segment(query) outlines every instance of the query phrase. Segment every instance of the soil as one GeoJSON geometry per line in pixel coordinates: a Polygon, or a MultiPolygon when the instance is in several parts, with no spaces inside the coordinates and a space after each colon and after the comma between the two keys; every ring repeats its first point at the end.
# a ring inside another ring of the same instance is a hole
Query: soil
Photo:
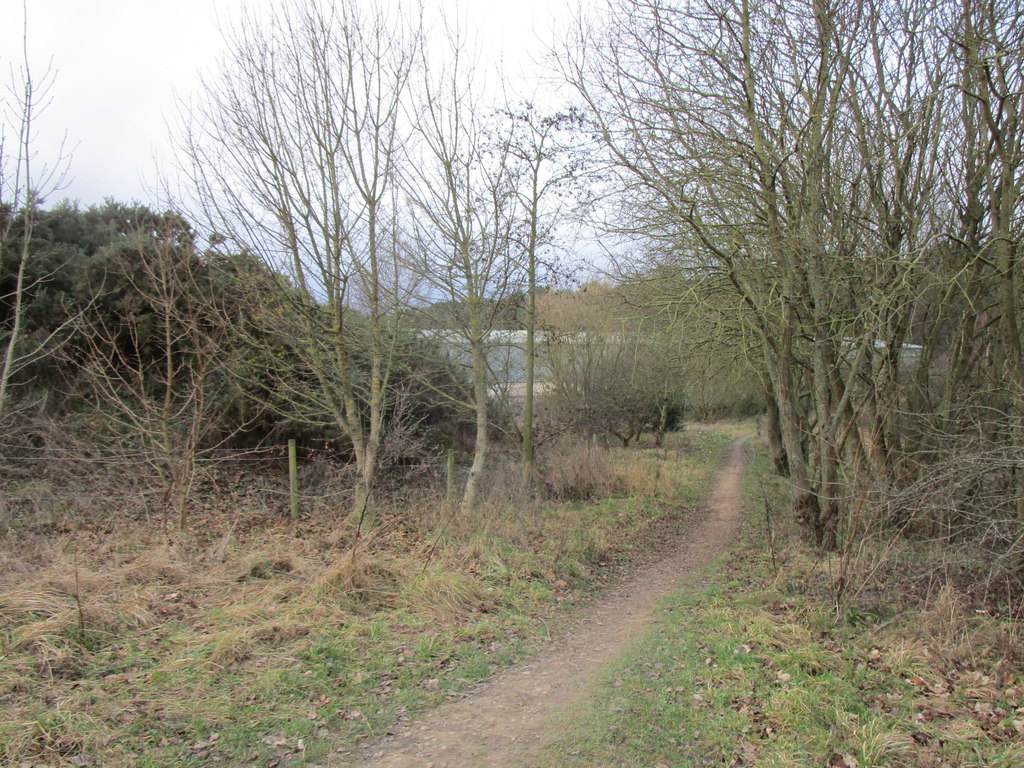
{"type": "Polygon", "coordinates": [[[438,707],[397,734],[371,744],[350,757],[349,765],[367,768],[507,768],[524,765],[542,747],[558,716],[574,705],[586,699],[602,671],[649,625],[656,603],[685,583],[692,585],[705,567],[724,551],[738,529],[741,515],[741,490],[745,438],[733,443],[725,466],[718,475],[704,515],[689,518],[691,525],[677,536],[671,548],[582,609],[574,626],[556,639],[551,648],[522,665],[498,675],[465,698],[438,707]]]}

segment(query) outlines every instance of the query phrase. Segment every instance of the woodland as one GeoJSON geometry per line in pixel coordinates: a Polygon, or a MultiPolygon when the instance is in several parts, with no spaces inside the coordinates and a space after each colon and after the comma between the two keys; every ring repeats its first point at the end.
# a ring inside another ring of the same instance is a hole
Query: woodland
{"type": "MultiPolygon", "coordinates": [[[[778,587],[773,622],[800,600],[817,600],[833,625],[816,636],[825,661],[771,662],[773,685],[850,659],[835,644],[910,616],[930,615],[942,628],[919,646],[947,683],[890,660],[890,640],[865,639],[867,674],[885,668],[929,700],[874,753],[865,713],[840,744],[768,765],[1013,765],[1024,726],[1020,672],[1024,585],[1024,202],[1024,9],[1011,0],[735,0],[618,0],[579,20],[549,52],[550,74],[567,88],[559,108],[501,95],[452,27],[441,36],[405,7],[308,1],[248,15],[224,33],[230,47],[171,137],[186,193],[160,206],[112,201],[86,208],[60,198],[61,165],[41,166],[33,141],[49,78],[21,68],[6,95],[0,165],[0,703],[11,715],[0,756],[12,765],[288,764],[370,736],[516,659],[554,605],[573,601],[678,524],[678,510],[699,506],[730,437],[755,431],[744,543],[722,577],[778,587]],[[971,711],[961,739],[995,752],[949,752],[954,736],[933,730],[971,711]],[[976,673],[980,694],[944,711],[934,702],[976,673]],[[261,696],[276,703],[263,725],[236,725],[261,696]],[[183,691],[210,697],[209,723],[179,700],[183,691]],[[148,717],[117,714],[121,688],[148,717]],[[291,685],[295,706],[272,698],[291,685]]],[[[695,735],[686,748],[729,765],[750,765],[780,740],[787,721],[760,702],[745,707],[759,734],[719,748],[695,735]]],[[[642,764],[577,743],[551,765],[642,764]]],[[[896,721],[891,701],[869,706],[896,721]]]]}

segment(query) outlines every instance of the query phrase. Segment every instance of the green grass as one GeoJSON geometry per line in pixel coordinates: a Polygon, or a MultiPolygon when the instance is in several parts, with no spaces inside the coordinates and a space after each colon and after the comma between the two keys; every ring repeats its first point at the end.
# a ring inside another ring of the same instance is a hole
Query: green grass
{"type": "Polygon", "coordinates": [[[835,563],[825,563],[794,541],[784,520],[776,520],[778,574],[770,558],[759,493],[768,492],[777,510],[784,509],[784,484],[770,476],[764,457],[757,456],[746,476],[748,515],[743,541],[715,567],[708,586],[698,591],[684,589],[663,602],[653,627],[606,675],[592,697],[573,712],[533,768],[635,766],[750,766],[785,768],[791,766],[1004,766],[1024,766],[1024,678],[1020,661],[981,649],[984,637],[997,637],[1008,628],[985,616],[964,616],[963,633],[976,638],[972,653],[933,642],[926,611],[880,616],[848,604],[839,612],[819,584],[835,563]]]}
{"type": "Polygon", "coordinates": [[[330,763],[330,752],[383,734],[417,712],[431,707],[531,653],[534,639],[596,583],[602,563],[628,558],[634,549],[647,546],[662,517],[703,501],[732,437],[704,430],[671,436],[665,449],[612,450],[606,458],[616,474],[616,496],[587,502],[548,503],[533,509],[486,508],[474,519],[457,521],[440,531],[409,512],[373,538],[353,565],[330,522],[304,521],[299,531],[283,520],[231,543],[224,562],[210,560],[203,548],[167,547],[159,534],[133,531],[123,539],[87,531],[32,552],[10,551],[11,557],[25,557],[26,567],[9,571],[0,587],[0,764],[102,765],[106,768],[330,763]],[[78,631],[77,602],[81,601],[86,632],[78,631]]]}

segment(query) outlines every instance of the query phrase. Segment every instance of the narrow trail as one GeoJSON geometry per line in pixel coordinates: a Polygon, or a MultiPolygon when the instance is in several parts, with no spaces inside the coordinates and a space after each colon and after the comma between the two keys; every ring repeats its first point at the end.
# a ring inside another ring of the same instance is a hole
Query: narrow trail
{"type": "Polygon", "coordinates": [[[719,471],[708,504],[708,512],[667,556],[629,578],[581,612],[577,625],[550,650],[522,665],[502,673],[467,698],[441,706],[406,727],[402,733],[374,743],[352,756],[349,765],[367,768],[506,768],[524,763],[545,740],[552,719],[569,706],[584,699],[600,673],[649,624],[655,604],[723,552],[738,529],[742,509],[741,484],[744,462],[744,438],[733,443],[725,467],[719,471]]]}

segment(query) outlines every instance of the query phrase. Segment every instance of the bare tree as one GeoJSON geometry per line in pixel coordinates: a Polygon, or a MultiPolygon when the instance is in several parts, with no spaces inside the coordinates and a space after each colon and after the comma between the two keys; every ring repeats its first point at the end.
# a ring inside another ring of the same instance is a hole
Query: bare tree
{"type": "Polygon", "coordinates": [[[916,289],[914,274],[922,266],[937,215],[928,202],[935,189],[935,153],[942,140],[938,128],[943,87],[931,2],[853,6],[844,3],[749,0],[671,4],[655,0],[626,0],[601,34],[585,28],[563,60],[566,73],[597,116],[603,141],[619,170],[631,216],[626,228],[660,242],[700,273],[718,275],[732,286],[759,338],[789,474],[795,487],[796,513],[822,546],[834,546],[842,513],[841,460],[868,453],[881,473],[893,464],[883,442],[892,435],[893,387],[916,289]]]}
{"type": "Polygon", "coordinates": [[[481,106],[480,83],[456,34],[450,40],[452,56],[437,69],[423,62],[422,103],[419,108],[417,153],[411,164],[408,191],[416,224],[416,262],[429,288],[427,302],[445,301],[450,308],[450,331],[468,356],[472,386],[471,402],[463,403],[474,412],[476,428],[473,460],[463,494],[463,509],[474,507],[489,448],[489,388],[488,351],[493,342],[492,335],[504,313],[506,299],[521,283],[522,263],[517,245],[517,229],[524,218],[514,179],[511,124],[481,106]]]}
{"type": "MultiPolygon", "coordinates": [[[[954,39],[956,59],[960,67],[959,102],[963,138],[962,151],[955,153],[950,167],[952,188],[962,192],[957,196],[962,219],[958,251],[972,277],[966,287],[969,314],[960,327],[967,338],[958,347],[956,374],[949,383],[960,388],[967,378],[961,374],[977,371],[978,362],[986,373],[999,410],[1005,415],[1005,427],[994,425],[990,416],[984,420],[996,429],[988,432],[997,444],[1005,428],[1009,443],[1018,451],[1024,450],[1024,338],[1020,329],[1024,319],[1024,281],[1019,257],[1024,229],[1024,176],[1021,169],[1024,164],[1024,8],[1013,2],[963,2],[955,29],[954,39]],[[985,348],[990,350],[987,363],[977,353],[985,348]]],[[[1015,490],[1017,518],[1024,521],[1024,465],[1009,470],[1015,490]]],[[[944,399],[948,407],[953,401],[952,388],[944,399]]]]}
{"type": "Polygon", "coordinates": [[[34,77],[29,63],[27,2],[23,4],[22,62],[18,70],[13,69],[2,106],[3,114],[0,124],[0,304],[5,308],[0,331],[0,422],[9,415],[12,387],[19,372],[53,350],[56,340],[65,327],[61,325],[52,333],[25,346],[23,342],[23,323],[27,297],[41,277],[31,275],[32,243],[35,211],[45,196],[62,188],[67,162],[62,142],[53,166],[39,165],[36,161],[36,121],[47,103],[49,91],[54,81],[54,72],[48,68],[39,79],[34,77]],[[6,253],[14,240],[17,253],[6,253]]]}
{"type": "Polygon", "coordinates": [[[545,399],[547,417],[589,436],[615,436],[626,447],[645,432],[651,432],[660,448],[666,433],[680,426],[690,394],[694,359],[682,356],[685,340],[678,324],[668,321],[653,302],[640,306],[631,295],[637,286],[590,283],[575,293],[547,294],[541,302],[543,321],[549,337],[545,360],[551,390],[545,399]]]}
{"type": "Polygon", "coordinates": [[[125,236],[106,257],[111,271],[99,276],[94,291],[122,290],[130,294],[132,311],[116,314],[96,312],[83,313],[76,323],[84,348],[76,352],[85,358],[82,374],[118,438],[140,447],[145,461],[154,469],[163,488],[165,504],[175,515],[177,529],[184,532],[188,521],[188,501],[203,457],[216,441],[223,407],[231,324],[212,272],[201,260],[194,247],[190,227],[172,213],[156,217],[147,230],[125,236]]]}
{"type": "Polygon", "coordinates": [[[370,503],[384,433],[396,328],[401,313],[403,285],[396,279],[399,248],[394,192],[404,142],[403,103],[421,39],[415,20],[382,8],[367,10],[353,0],[311,1],[270,11],[264,20],[248,15],[227,39],[232,49],[216,78],[205,82],[203,101],[193,109],[182,151],[207,223],[235,248],[257,254],[269,267],[287,277],[294,310],[302,319],[301,331],[293,340],[296,351],[315,374],[323,398],[317,407],[350,441],[358,472],[353,511],[361,523],[370,503]]]}
{"type": "Polygon", "coordinates": [[[560,194],[579,173],[579,156],[572,153],[574,132],[583,124],[583,117],[576,109],[543,115],[529,102],[506,111],[511,124],[510,159],[514,164],[514,181],[525,221],[522,230],[520,247],[525,268],[525,341],[524,345],[525,381],[521,442],[522,460],[532,482],[535,450],[534,426],[538,275],[544,248],[550,246],[555,232],[566,212],[565,199],[560,194]]]}

